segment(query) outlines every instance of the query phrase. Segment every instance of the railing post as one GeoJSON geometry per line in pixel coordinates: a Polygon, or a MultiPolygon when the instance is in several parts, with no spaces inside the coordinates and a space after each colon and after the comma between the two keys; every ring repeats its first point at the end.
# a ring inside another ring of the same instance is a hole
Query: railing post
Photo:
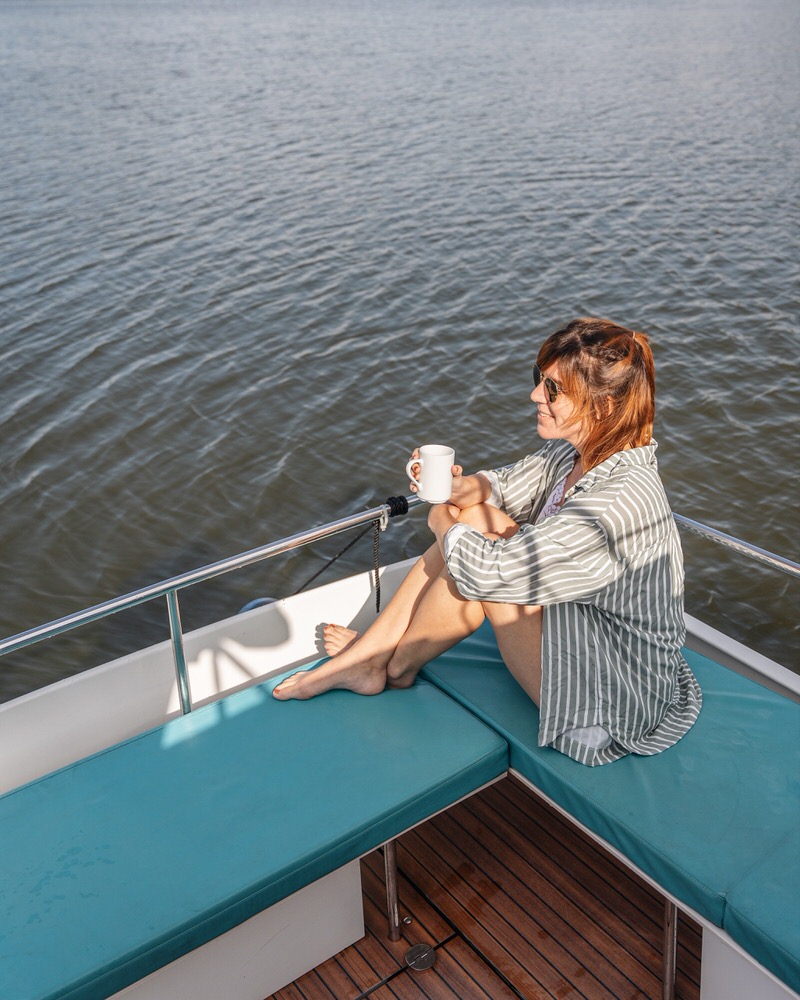
{"type": "Polygon", "coordinates": [[[171,589],[166,595],[174,661],[182,714],[188,714],[192,710],[190,690],[183,643],[183,639],[177,595],[177,591],[171,589]]]}
{"type": "Polygon", "coordinates": [[[400,937],[400,927],[398,893],[398,875],[396,853],[396,841],[392,840],[384,844],[384,861],[385,869],[388,927],[388,936],[390,941],[398,941],[400,937]]]}
{"type": "Polygon", "coordinates": [[[665,897],[663,938],[662,973],[662,1000],[675,1000],[675,990],[677,955],[677,934],[678,912],[677,906],[669,899],[665,897]]]}

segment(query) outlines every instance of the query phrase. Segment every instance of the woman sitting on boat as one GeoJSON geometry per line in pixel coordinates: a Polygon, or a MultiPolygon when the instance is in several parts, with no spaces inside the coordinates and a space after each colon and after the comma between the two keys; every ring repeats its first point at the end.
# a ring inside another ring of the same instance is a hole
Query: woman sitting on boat
{"type": "Polygon", "coordinates": [[[431,507],[428,522],[436,541],[415,564],[386,608],[361,636],[343,626],[325,626],[325,649],[332,658],[314,670],[296,672],[273,691],[278,699],[306,699],[334,687],[366,694],[411,685],[421,667],[490,620],[505,665],[540,710],[539,744],[551,746],[587,765],[605,764],[629,753],[654,754],[676,743],[693,724],[701,708],[701,689],[681,653],[684,637],[682,557],[678,535],[658,472],[652,430],[654,415],[654,363],[647,336],[605,320],[579,318],[550,336],[540,349],[533,373],[538,435],[547,442],[541,450],[508,468],[466,476],[455,465],[451,500],[431,507]]]}

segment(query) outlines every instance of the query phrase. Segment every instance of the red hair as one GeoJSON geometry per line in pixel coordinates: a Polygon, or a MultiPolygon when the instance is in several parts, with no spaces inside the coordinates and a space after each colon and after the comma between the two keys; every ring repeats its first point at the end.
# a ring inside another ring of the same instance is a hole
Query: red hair
{"type": "Polygon", "coordinates": [[[575,420],[583,422],[588,431],[581,447],[584,470],[588,471],[620,450],[649,444],[652,438],[655,403],[655,376],[653,356],[647,336],[604,319],[582,318],[573,321],[547,338],[539,351],[537,363],[542,371],[553,364],[558,364],[560,384],[576,408],[575,420]]]}

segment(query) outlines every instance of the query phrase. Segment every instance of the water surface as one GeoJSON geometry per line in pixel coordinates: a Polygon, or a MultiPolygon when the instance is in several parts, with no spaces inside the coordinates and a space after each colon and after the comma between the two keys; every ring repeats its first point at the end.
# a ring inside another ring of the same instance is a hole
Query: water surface
{"type": "MultiPolygon", "coordinates": [[[[536,447],[528,365],[545,335],[575,315],[601,314],[649,332],[657,349],[659,463],[675,510],[798,560],[797,470],[800,249],[797,175],[800,9],[795,0],[515,0],[306,0],[221,3],[43,0],[33,3],[0,1],[0,100],[4,156],[0,192],[0,504],[0,634],[5,635],[406,491],[402,467],[409,447],[426,440],[448,441],[468,470],[502,464],[536,447]]],[[[797,584],[687,536],[687,609],[787,665],[798,665],[797,584]]],[[[12,696],[166,634],[160,605],[3,661],[0,697],[12,696]]],[[[181,600],[186,627],[234,612],[252,596],[291,594],[344,540],[191,591],[181,600]]],[[[383,558],[412,554],[429,538],[418,513],[383,536],[383,558]]],[[[359,568],[372,554],[366,538],[327,577],[359,568]]]]}

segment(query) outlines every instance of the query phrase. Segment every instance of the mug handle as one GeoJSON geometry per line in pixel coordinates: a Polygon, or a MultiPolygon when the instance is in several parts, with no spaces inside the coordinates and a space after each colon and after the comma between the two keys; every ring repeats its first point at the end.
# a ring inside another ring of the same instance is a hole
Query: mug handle
{"type": "Polygon", "coordinates": [[[409,461],[406,466],[406,473],[410,480],[419,487],[422,485],[419,479],[416,478],[413,474],[412,469],[414,465],[418,465],[420,468],[420,475],[422,470],[423,462],[422,458],[418,457],[419,458],[414,458],[409,461]]]}

